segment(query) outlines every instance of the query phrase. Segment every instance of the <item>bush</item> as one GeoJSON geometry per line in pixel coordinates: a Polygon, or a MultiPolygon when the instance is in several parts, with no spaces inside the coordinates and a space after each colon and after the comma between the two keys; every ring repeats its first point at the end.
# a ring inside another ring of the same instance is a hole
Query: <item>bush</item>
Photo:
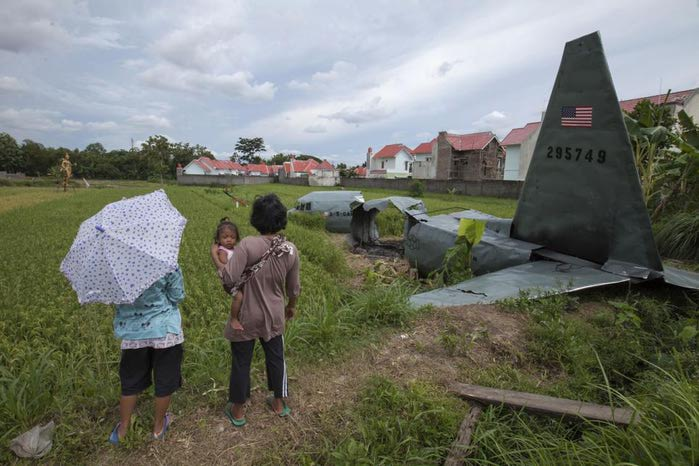
{"type": "Polygon", "coordinates": [[[699,211],[691,212],[680,212],[673,215],[658,228],[655,236],[658,247],[662,255],[669,258],[699,261],[699,211]]]}
{"type": "Polygon", "coordinates": [[[409,192],[410,196],[415,197],[422,197],[424,194],[424,189],[425,191],[424,185],[425,184],[420,181],[415,181],[410,185],[409,192]]]}

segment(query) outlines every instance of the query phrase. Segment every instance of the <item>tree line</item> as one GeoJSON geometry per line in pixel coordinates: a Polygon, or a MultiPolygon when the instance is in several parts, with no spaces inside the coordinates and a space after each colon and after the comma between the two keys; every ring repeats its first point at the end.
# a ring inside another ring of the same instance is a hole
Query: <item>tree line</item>
{"type": "Polygon", "coordinates": [[[70,149],[63,147],[48,147],[27,138],[19,144],[9,133],[0,133],[0,171],[6,171],[10,173],[24,173],[29,176],[43,176],[56,174],[61,160],[66,153],[70,156],[74,177],[93,179],[120,179],[147,180],[172,179],[176,177],[176,168],[178,164],[184,166],[194,159],[204,156],[213,157],[212,153],[204,146],[178,142],[171,142],[163,136],[155,135],[150,137],[138,147],[127,150],[121,149],[107,151],[100,142],[90,143],[83,149],[70,149]]]}
{"type": "MultiPolygon", "coordinates": [[[[19,142],[8,133],[0,132],[0,170],[12,173],[24,173],[29,176],[57,175],[60,161],[67,152],[73,166],[73,175],[78,178],[99,179],[155,180],[176,178],[176,170],[178,163],[183,167],[193,160],[202,157],[214,158],[214,154],[202,145],[179,142],[172,142],[162,135],[155,135],[150,137],[138,147],[107,151],[101,143],[97,142],[89,144],[82,150],[62,147],[49,147],[29,139],[19,142]]],[[[240,138],[230,159],[242,163],[266,163],[272,165],[279,165],[291,160],[291,154],[277,153],[265,160],[257,154],[266,150],[263,138],[257,138],[240,138]]],[[[307,154],[299,154],[294,157],[298,160],[312,159],[322,162],[320,158],[307,154]]],[[[339,164],[337,168],[343,172],[349,173],[345,164],[339,164]]]]}

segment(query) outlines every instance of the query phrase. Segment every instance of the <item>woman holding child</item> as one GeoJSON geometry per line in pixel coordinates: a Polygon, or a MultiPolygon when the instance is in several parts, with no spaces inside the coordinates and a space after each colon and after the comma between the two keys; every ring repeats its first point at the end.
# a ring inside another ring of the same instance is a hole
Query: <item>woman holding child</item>
{"type": "Polygon", "coordinates": [[[246,237],[235,245],[232,253],[227,253],[225,259],[220,253],[218,239],[226,236],[225,229],[222,225],[217,229],[217,242],[211,247],[211,255],[225,289],[240,301],[240,306],[234,300],[231,310],[231,316],[225,330],[225,337],[231,342],[232,362],[229,389],[229,400],[224,413],[235,427],[245,426],[244,405],[250,395],[250,368],[255,341],[259,339],[265,353],[268,388],[275,393],[266,400],[273,411],[280,416],[288,416],[291,411],[284,400],[287,396],[287,375],[284,354],[283,334],[286,320],[294,317],[297,298],[300,294],[299,259],[296,247],[278,233],[286,227],[287,219],[286,208],[275,194],[258,197],[253,203],[250,223],[259,232],[258,236],[246,237]]]}

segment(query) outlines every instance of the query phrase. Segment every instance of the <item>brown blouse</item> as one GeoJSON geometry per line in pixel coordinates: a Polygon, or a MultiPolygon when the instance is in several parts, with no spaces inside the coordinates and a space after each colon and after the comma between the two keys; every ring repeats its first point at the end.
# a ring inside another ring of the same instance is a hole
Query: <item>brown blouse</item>
{"type": "MultiPolygon", "coordinates": [[[[269,260],[242,288],[243,298],[239,319],[244,329],[243,331],[233,330],[228,322],[224,332],[225,339],[236,342],[262,338],[265,342],[283,333],[285,326],[285,295],[291,297],[300,296],[299,262],[298,251],[293,243],[287,242],[291,247],[291,253],[277,257],[272,255],[269,260]]],[[[245,237],[235,248],[232,256],[222,271],[221,278],[225,288],[230,288],[239,280],[244,269],[257,263],[271,245],[271,238],[260,236],[245,237]]]]}

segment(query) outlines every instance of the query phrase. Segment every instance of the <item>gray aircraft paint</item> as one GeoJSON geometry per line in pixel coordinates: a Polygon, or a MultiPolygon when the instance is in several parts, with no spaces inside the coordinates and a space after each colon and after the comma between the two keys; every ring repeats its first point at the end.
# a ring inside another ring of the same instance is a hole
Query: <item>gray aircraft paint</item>
{"type": "MultiPolygon", "coordinates": [[[[662,279],[669,284],[699,291],[699,274],[662,266],[643,199],[630,143],[604,54],[599,33],[593,33],[567,43],[512,225],[511,235],[504,233],[508,220],[482,217],[487,223],[483,241],[473,251],[474,274],[497,271],[448,287],[416,295],[411,298],[411,303],[449,306],[492,302],[519,295],[524,289],[533,297],[631,281],[662,279]],[[593,107],[590,127],[562,127],[562,107],[593,107]]],[[[428,264],[433,270],[442,264],[435,261],[454,243],[458,221],[424,215],[411,220],[412,227],[407,234],[406,255],[413,262],[428,264]]],[[[480,217],[466,212],[467,219],[480,217]]]]}
{"type": "Polygon", "coordinates": [[[288,213],[323,213],[326,217],[326,229],[331,232],[342,233],[350,233],[351,229],[352,205],[358,202],[365,202],[362,193],[358,191],[314,191],[299,198],[295,208],[289,210],[288,213]],[[305,208],[300,209],[301,205],[305,208]]]}
{"type": "MultiPolygon", "coordinates": [[[[411,212],[418,214],[427,211],[422,200],[416,198],[401,196],[392,196],[386,198],[376,199],[364,202],[359,201],[352,204],[351,230],[352,238],[357,244],[372,244],[378,242],[379,238],[379,233],[375,222],[376,216],[390,206],[394,207],[404,214],[411,212]]],[[[406,218],[404,230],[404,240],[407,236],[407,231],[409,227],[409,220],[406,218]]]]}
{"type": "Polygon", "coordinates": [[[632,149],[604,53],[599,33],[595,32],[567,43],[513,221],[512,237],[541,245],[557,251],[604,265],[610,260],[616,263],[615,273],[624,273],[620,263],[634,264],[627,270],[631,277],[648,273],[643,270],[662,271],[662,266],[652,233],[650,221],[643,200],[639,178],[635,167],[632,149]],[[562,127],[561,108],[572,106],[592,106],[592,127],[562,127]]]}

